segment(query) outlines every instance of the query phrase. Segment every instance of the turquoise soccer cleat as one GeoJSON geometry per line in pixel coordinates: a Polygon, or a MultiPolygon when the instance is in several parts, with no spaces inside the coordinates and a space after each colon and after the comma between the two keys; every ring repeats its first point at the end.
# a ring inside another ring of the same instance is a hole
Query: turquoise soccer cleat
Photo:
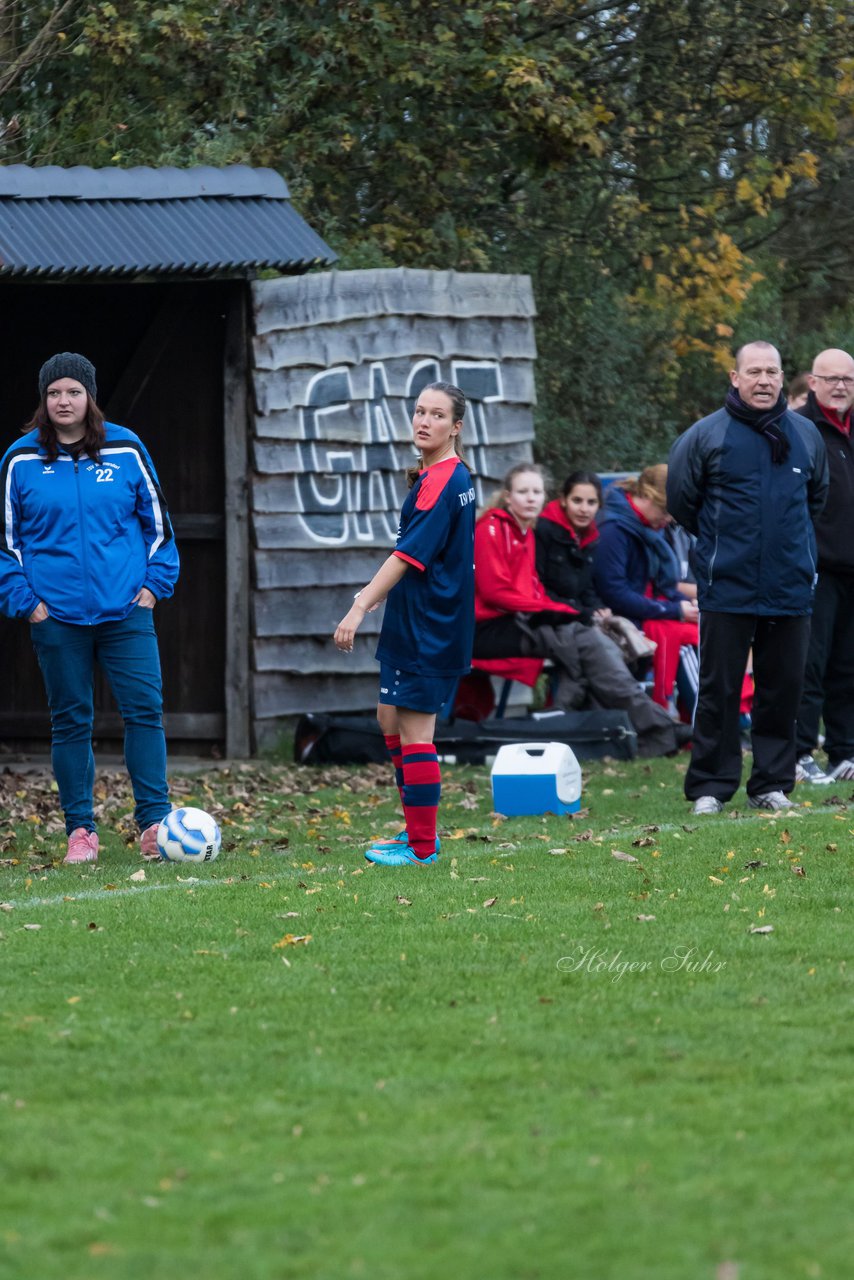
{"type": "Polygon", "coordinates": [[[409,845],[391,844],[383,848],[372,847],[365,852],[365,859],[372,863],[385,866],[402,866],[409,865],[422,866],[437,863],[437,852],[425,858],[420,858],[409,845]]]}

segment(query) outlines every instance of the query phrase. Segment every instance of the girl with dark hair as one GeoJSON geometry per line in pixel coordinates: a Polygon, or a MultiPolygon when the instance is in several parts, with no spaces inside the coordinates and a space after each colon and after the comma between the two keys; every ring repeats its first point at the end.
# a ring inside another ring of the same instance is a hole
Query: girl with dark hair
{"type": "Polygon", "coordinates": [[[40,403],[22,439],[10,447],[0,464],[3,501],[0,511],[0,612],[28,622],[51,709],[53,767],[69,835],[65,863],[96,862],[99,845],[93,810],[94,757],[92,751],[94,665],[98,663],[108,678],[125,724],[125,759],[133,787],[142,855],[157,857],[156,828],[169,810],[159,657],[152,612],[157,600],[172,595],[180,566],[170,520],[151,459],[137,435],[105,420],[96,402],[96,372],[91,362],[77,353],[62,352],[46,361],[39,374],[40,403]]]}
{"type": "Polygon", "coordinates": [[[570,474],[563,484],[560,495],[545,506],[536,524],[536,567],[541,581],[551,597],[577,609],[583,622],[607,617],[610,613],[596,593],[593,584],[593,550],[599,536],[595,518],[602,503],[602,484],[594,472],[579,470],[570,474]]]}
{"type": "Polygon", "coordinates": [[[537,571],[534,524],[543,508],[545,495],[542,471],[530,463],[516,465],[506,476],[498,505],[478,519],[475,535],[475,659],[551,658],[559,668],[555,704],[569,711],[587,705],[626,710],[636,730],[639,753],[647,757],[672,753],[684,738],[665,711],[648,698],[629,671],[616,644],[591,624],[598,609],[595,597],[582,604],[575,595],[559,599],[548,593],[537,571]]]}
{"type": "Polygon", "coordinates": [[[409,473],[411,487],[402,509],[396,547],[368,585],[356,594],[353,604],[333,634],[337,648],[352,652],[355,634],[365,615],[387,601],[376,655],[380,662],[380,688],[377,715],[394,769],[406,825],[393,841],[376,841],[364,854],[369,862],[387,866],[435,864],[440,847],[436,831],[441,778],[434,738],[436,716],[470,666],[473,626],[473,552],[475,493],[459,444],[465,410],[465,396],[455,385],[438,381],[421,390],[411,423],[420,466],[409,473]]]}

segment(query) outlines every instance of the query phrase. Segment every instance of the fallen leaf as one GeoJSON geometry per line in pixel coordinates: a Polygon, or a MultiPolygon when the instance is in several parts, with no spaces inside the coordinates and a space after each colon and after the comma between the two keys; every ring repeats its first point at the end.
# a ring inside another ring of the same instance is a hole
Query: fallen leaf
{"type": "Polygon", "coordinates": [[[302,935],[295,935],[288,933],[281,940],[276,943],[272,944],[273,949],[281,949],[290,946],[294,946],[308,943],[312,938],[312,934],[302,935]]]}
{"type": "Polygon", "coordinates": [[[644,836],[632,841],[632,847],[645,847],[654,846],[655,842],[650,836],[644,836]]]}
{"type": "Polygon", "coordinates": [[[638,861],[633,855],[617,850],[611,849],[611,856],[616,859],[625,862],[634,863],[638,861]]]}
{"type": "Polygon", "coordinates": [[[26,923],[22,926],[24,930],[33,931],[38,931],[43,927],[39,924],[35,923],[26,923]]]}
{"type": "Polygon", "coordinates": [[[708,875],[708,880],[717,885],[722,885],[726,882],[714,875],[708,875]]]}
{"type": "Polygon", "coordinates": [[[792,867],[792,871],[797,875],[802,877],[806,877],[806,873],[805,868],[801,865],[796,865],[792,867]]]}
{"type": "Polygon", "coordinates": [[[412,901],[400,895],[396,895],[395,900],[398,903],[402,905],[412,905],[412,901]]]}
{"type": "Polygon", "coordinates": [[[749,933],[754,934],[771,934],[774,930],[774,925],[769,925],[757,926],[751,925],[749,928],[749,933]]]}
{"type": "Polygon", "coordinates": [[[495,905],[498,900],[498,897],[493,897],[486,900],[482,904],[484,908],[489,908],[495,905]]]}
{"type": "Polygon", "coordinates": [[[784,829],[780,835],[780,841],[784,844],[789,844],[792,838],[788,830],[784,829]]]}
{"type": "Polygon", "coordinates": [[[107,1257],[119,1254],[119,1249],[114,1245],[106,1242],[96,1241],[88,1245],[88,1252],[91,1257],[107,1257]]]}
{"type": "Polygon", "coordinates": [[[146,873],[144,869],[140,869],[130,875],[129,879],[134,882],[142,882],[146,880],[146,873]]]}
{"type": "Polygon", "coordinates": [[[6,912],[10,912],[14,910],[14,905],[9,902],[2,902],[0,905],[0,910],[6,912]]]}
{"type": "Polygon", "coordinates": [[[640,914],[635,917],[635,919],[640,922],[648,922],[655,921],[656,917],[653,915],[640,914]]]}
{"type": "Polygon", "coordinates": [[[759,860],[752,860],[745,863],[744,866],[747,869],[756,869],[765,867],[769,864],[759,860]]]}

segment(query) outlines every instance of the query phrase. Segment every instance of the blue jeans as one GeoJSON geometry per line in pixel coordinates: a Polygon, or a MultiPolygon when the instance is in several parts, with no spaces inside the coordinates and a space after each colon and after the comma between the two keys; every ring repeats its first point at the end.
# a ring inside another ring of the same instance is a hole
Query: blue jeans
{"type": "Polygon", "coordinates": [[[68,833],[79,827],[94,830],[93,793],[95,763],[92,748],[94,663],[106,673],[125,725],[125,759],[135,798],[135,818],[141,830],[162,819],[170,809],[166,776],[166,749],[162,718],[161,672],[152,610],[138,606],[124,620],[90,625],[67,624],[50,617],[31,626],[31,637],[44,680],[51,713],[52,733],[52,761],[68,833]]]}

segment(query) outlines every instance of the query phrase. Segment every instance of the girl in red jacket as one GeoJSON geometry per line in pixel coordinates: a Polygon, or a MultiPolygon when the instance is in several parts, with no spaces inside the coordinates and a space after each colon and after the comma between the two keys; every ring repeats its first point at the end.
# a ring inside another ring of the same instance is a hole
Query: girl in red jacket
{"type": "Polygon", "coordinates": [[[528,657],[551,658],[559,669],[555,704],[568,710],[590,700],[595,706],[626,709],[638,735],[639,753],[645,756],[666,754],[677,750],[676,727],[666,712],[645,695],[627,669],[617,645],[590,623],[591,616],[548,596],[536,571],[534,524],[545,502],[544,479],[539,467],[522,462],[508,472],[496,506],[486,511],[477,522],[475,533],[475,659],[528,657]]]}

